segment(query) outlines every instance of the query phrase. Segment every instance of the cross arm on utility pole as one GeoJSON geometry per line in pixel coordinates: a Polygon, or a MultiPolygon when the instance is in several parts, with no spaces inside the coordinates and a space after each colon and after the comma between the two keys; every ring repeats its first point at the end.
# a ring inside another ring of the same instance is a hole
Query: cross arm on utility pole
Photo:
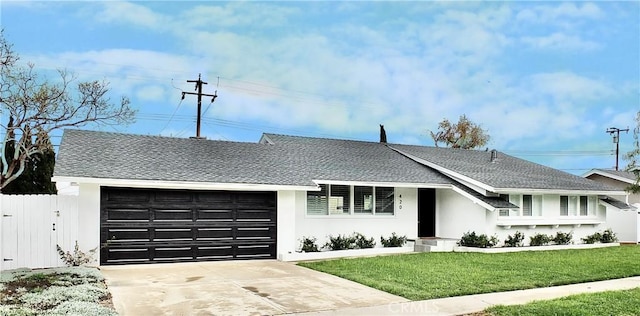
{"type": "Polygon", "coordinates": [[[208,83],[201,80],[201,74],[199,74],[198,80],[187,80],[188,83],[195,83],[195,92],[182,92],[182,98],[184,101],[185,95],[195,95],[198,97],[197,102],[198,100],[197,107],[198,105],[197,112],[197,121],[196,134],[196,138],[200,138],[201,113],[201,106],[202,96],[212,97],[211,102],[212,104],[217,97],[217,92],[213,94],[206,94],[202,93],[202,86],[208,83]]]}
{"type": "Polygon", "coordinates": [[[615,170],[618,171],[619,169],[619,146],[620,132],[623,131],[628,133],[629,129],[630,128],[622,129],[614,127],[609,127],[611,128],[607,128],[606,132],[612,135],[613,139],[613,143],[617,144],[616,145],[616,159],[615,170]]]}

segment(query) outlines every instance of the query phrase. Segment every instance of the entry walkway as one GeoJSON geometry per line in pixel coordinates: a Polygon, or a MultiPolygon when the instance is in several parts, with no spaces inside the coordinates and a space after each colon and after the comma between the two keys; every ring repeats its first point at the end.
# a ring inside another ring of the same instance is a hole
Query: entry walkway
{"type": "Polygon", "coordinates": [[[552,299],[576,294],[589,293],[617,290],[626,290],[640,287],[640,276],[628,278],[593,282],[534,289],[492,293],[445,298],[420,301],[390,303],[382,305],[368,307],[341,309],[317,312],[299,313],[294,315],[311,315],[315,316],[336,315],[418,315],[429,316],[462,315],[478,312],[495,305],[515,305],[524,304],[534,301],[552,299]]]}

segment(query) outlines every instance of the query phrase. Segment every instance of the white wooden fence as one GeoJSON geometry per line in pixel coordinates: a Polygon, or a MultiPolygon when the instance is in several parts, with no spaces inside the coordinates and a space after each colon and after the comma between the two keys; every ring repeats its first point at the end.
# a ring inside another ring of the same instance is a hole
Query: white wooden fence
{"type": "Polygon", "coordinates": [[[73,251],[78,235],[78,196],[50,195],[0,195],[0,270],[6,270],[20,268],[39,268],[64,266],[64,262],[60,259],[55,246],[59,245],[66,251],[73,251]]]}

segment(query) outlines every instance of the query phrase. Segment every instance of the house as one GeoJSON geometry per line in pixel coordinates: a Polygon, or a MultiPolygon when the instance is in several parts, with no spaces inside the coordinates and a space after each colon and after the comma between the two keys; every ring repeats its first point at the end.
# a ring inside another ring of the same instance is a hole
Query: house
{"type": "Polygon", "coordinates": [[[292,261],[303,237],[314,237],[324,244],[328,235],[349,234],[355,231],[376,239],[394,233],[412,238],[436,237],[458,239],[467,231],[496,235],[502,240],[517,230],[529,236],[535,233],[574,232],[574,240],[604,229],[608,214],[617,209],[631,207],[618,199],[625,199],[626,192],[618,188],[513,157],[497,151],[482,151],[267,134],[258,143],[248,143],[136,135],[66,129],[63,136],[54,173],[54,181],[72,183],[79,188],[79,241],[82,249],[100,248],[100,265],[114,264],[269,258],[292,261]]]}
{"type": "MultiPolygon", "coordinates": [[[[615,210],[607,215],[607,225],[617,232],[617,236],[621,242],[630,243],[636,243],[640,242],[640,210],[635,210],[625,211],[615,210]]],[[[632,172],[621,170],[593,169],[584,174],[584,177],[602,183],[624,190],[628,187],[636,182],[636,177],[632,172]]],[[[625,202],[640,208],[640,194],[629,194],[625,202]]]]}

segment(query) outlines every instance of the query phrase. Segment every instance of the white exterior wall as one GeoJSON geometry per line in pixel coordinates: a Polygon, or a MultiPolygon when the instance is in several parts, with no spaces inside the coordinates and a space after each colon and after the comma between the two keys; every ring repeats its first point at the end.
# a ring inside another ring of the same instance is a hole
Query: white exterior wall
{"type": "Polygon", "coordinates": [[[607,213],[606,224],[605,223],[606,228],[611,228],[618,238],[619,242],[626,243],[636,243],[640,240],[640,236],[638,231],[640,223],[639,218],[638,211],[633,210],[631,211],[625,211],[613,208],[609,208],[607,213]]]}
{"type": "Polygon", "coordinates": [[[618,211],[613,208],[608,208],[601,205],[597,207],[595,215],[585,216],[560,216],[560,194],[547,194],[542,196],[542,209],[541,216],[519,216],[499,217],[499,211],[493,212],[490,217],[490,222],[494,224],[495,230],[491,233],[496,235],[500,241],[499,246],[504,245],[504,241],[508,236],[513,234],[518,231],[524,234],[524,245],[529,245],[530,237],[536,234],[543,234],[555,236],[559,232],[567,233],[572,232],[573,236],[572,240],[574,244],[578,244],[583,243],[581,239],[596,232],[602,232],[609,227],[606,222],[612,213],[618,211]]]}
{"type": "MultiPolygon", "coordinates": [[[[278,234],[278,245],[284,245],[278,248],[278,252],[299,250],[302,237],[317,237],[317,245],[322,246],[327,242],[329,235],[360,233],[369,238],[373,237],[376,242],[376,247],[381,247],[380,236],[387,238],[394,232],[398,235],[413,238],[417,237],[417,188],[395,188],[394,215],[315,215],[311,216],[306,214],[306,192],[302,191],[295,192],[295,229],[295,235],[293,240],[281,240],[278,234]]],[[[282,225],[287,225],[291,222],[286,220],[282,223],[278,221],[278,230],[282,229],[282,225]]],[[[279,219],[281,214],[289,211],[283,211],[279,208],[279,219]]],[[[282,201],[288,205],[291,203],[282,201]]]]}
{"type": "Polygon", "coordinates": [[[278,191],[277,196],[277,237],[276,256],[280,261],[284,254],[295,252],[296,246],[295,240],[296,224],[295,218],[300,198],[298,196],[302,193],[306,196],[306,192],[294,191],[278,191]]]}
{"type": "Polygon", "coordinates": [[[87,184],[83,183],[79,185],[78,208],[78,221],[79,225],[78,230],[78,244],[80,249],[85,252],[92,249],[97,249],[95,256],[95,262],[91,264],[99,264],[100,260],[100,186],[96,184],[87,184]]]}
{"type": "Polygon", "coordinates": [[[476,204],[467,198],[450,189],[438,189],[436,192],[436,236],[443,238],[451,238],[458,239],[465,233],[469,231],[474,231],[479,234],[490,232],[496,226],[486,219],[492,213],[481,206],[476,204]]]}

